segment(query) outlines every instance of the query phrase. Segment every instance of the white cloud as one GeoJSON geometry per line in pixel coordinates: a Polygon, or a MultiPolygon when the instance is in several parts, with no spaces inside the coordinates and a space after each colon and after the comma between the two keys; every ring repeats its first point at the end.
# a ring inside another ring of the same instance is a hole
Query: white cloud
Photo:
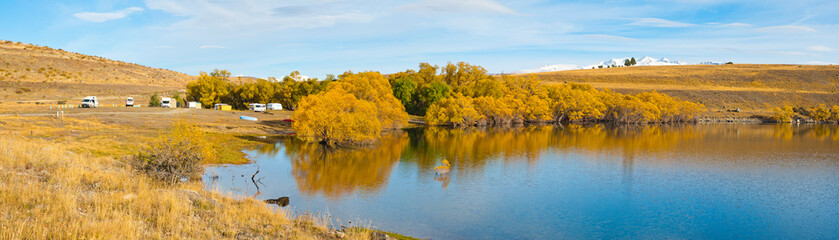
{"type": "Polygon", "coordinates": [[[750,27],[754,26],[752,24],[742,23],[724,23],[726,24],[718,23],[711,23],[708,25],[716,25],[724,27],[750,27]]]}
{"type": "Polygon", "coordinates": [[[427,13],[461,13],[465,12],[480,13],[492,13],[512,15],[521,15],[521,14],[512,9],[492,0],[423,0],[421,1],[401,6],[400,9],[407,11],[427,13]]]}
{"type": "Polygon", "coordinates": [[[218,45],[203,45],[198,48],[205,49],[221,49],[226,48],[226,47],[218,45]]]}
{"type": "Polygon", "coordinates": [[[762,31],[781,32],[818,32],[818,31],[808,26],[798,25],[783,25],[779,26],[772,26],[760,28],[758,30],[762,31]]]}
{"type": "Polygon", "coordinates": [[[807,50],[819,52],[832,52],[837,50],[823,45],[816,45],[814,46],[807,47],[807,50]]]}
{"type": "Polygon", "coordinates": [[[637,39],[619,36],[615,35],[601,34],[582,34],[584,35],[580,35],[580,36],[592,39],[605,40],[611,40],[630,41],[637,41],[637,39]]]}
{"type": "Polygon", "coordinates": [[[103,22],[120,19],[124,18],[136,12],[143,11],[143,8],[135,7],[130,7],[128,8],[111,12],[104,12],[100,13],[94,12],[82,12],[73,14],[74,17],[87,21],[100,23],[103,22]]]}
{"type": "Polygon", "coordinates": [[[630,25],[642,26],[659,27],[669,28],[682,27],[692,27],[697,25],[695,24],[685,23],[672,21],[664,19],[656,18],[637,18],[634,22],[627,24],[630,25]]]}

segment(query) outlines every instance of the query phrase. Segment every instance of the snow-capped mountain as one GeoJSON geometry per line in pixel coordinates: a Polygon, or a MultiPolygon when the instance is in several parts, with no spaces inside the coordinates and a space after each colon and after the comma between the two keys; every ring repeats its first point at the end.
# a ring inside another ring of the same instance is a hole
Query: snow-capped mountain
{"type": "MultiPolygon", "coordinates": [[[[522,73],[532,73],[547,72],[571,70],[597,68],[600,66],[606,67],[613,66],[624,66],[625,60],[629,59],[631,58],[615,58],[609,60],[590,65],[559,64],[551,65],[546,65],[538,68],[522,70],[513,72],[517,74],[522,73]]],[[[644,57],[640,59],[636,59],[636,66],[653,66],[676,65],[686,65],[686,63],[679,61],[675,61],[664,58],[657,59],[650,57],[644,57]]]]}

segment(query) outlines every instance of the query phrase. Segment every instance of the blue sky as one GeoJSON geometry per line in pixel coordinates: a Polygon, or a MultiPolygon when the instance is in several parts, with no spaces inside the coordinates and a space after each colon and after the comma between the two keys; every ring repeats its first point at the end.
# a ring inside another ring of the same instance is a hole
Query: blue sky
{"type": "Polygon", "coordinates": [[[5,0],[0,3],[0,39],[30,43],[193,74],[214,69],[229,69],[233,74],[263,77],[281,77],[295,70],[313,77],[352,71],[374,70],[389,73],[416,68],[419,62],[439,63],[465,61],[483,66],[493,73],[509,72],[551,64],[591,64],[617,57],[665,57],[690,63],[709,61],[730,61],[741,63],[839,64],[839,1],[726,1],[718,0],[632,1],[452,0],[371,1],[361,0],[320,0],[298,1],[266,0],[135,0],[73,1],[5,0]]]}

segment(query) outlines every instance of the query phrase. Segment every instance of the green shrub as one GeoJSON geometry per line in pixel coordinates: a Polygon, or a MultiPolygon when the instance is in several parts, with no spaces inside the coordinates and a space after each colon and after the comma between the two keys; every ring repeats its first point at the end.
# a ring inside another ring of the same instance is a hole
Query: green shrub
{"type": "Polygon", "coordinates": [[[161,98],[156,91],[151,97],[149,103],[149,107],[159,107],[161,102],[161,98]]]}

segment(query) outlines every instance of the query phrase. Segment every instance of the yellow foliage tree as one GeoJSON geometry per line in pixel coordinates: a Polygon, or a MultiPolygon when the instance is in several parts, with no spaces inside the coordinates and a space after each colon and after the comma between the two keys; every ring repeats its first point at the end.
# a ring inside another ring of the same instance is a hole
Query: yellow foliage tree
{"type": "Polygon", "coordinates": [[[598,91],[590,87],[577,87],[573,84],[564,84],[556,87],[549,88],[549,96],[555,101],[553,113],[554,120],[558,122],[567,121],[571,122],[588,121],[595,121],[602,118],[607,107],[602,103],[598,91]]]}
{"type": "Polygon", "coordinates": [[[773,109],[773,115],[772,119],[776,121],[783,122],[790,122],[794,116],[794,112],[792,107],[790,106],[785,106],[782,108],[777,107],[773,109]]]}
{"type": "Polygon", "coordinates": [[[667,95],[654,91],[650,92],[646,92],[635,95],[643,101],[654,105],[658,108],[661,115],[658,121],[665,122],[682,122],[694,120],[695,117],[704,106],[694,103],[686,101],[680,101],[667,95]]]}
{"type": "Polygon", "coordinates": [[[328,89],[335,89],[340,88],[353,95],[359,100],[368,101],[374,104],[376,111],[375,115],[378,119],[382,127],[395,129],[405,126],[409,120],[409,116],[406,111],[400,100],[394,97],[392,88],[387,78],[376,72],[363,72],[355,74],[348,72],[341,76],[340,80],[329,85],[328,89]]]}
{"type": "Polygon", "coordinates": [[[359,143],[372,141],[380,135],[382,128],[381,122],[377,118],[376,106],[371,102],[358,99],[352,94],[339,87],[334,87],[326,92],[307,96],[300,101],[298,110],[291,117],[296,121],[291,125],[299,137],[311,139],[329,145],[359,143]]]}
{"type": "Polygon", "coordinates": [[[230,73],[225,70],[213,70],[215,71],[209,74],[205,72],[201,72],[197,80],[187,84],[187,92],[190,99],[189,100],[201,102],[202,106],[209,108],[213,106],[214,104],[222,102],[223,98],[227,96],[231,90],[231,87],[228,80],[230,73]]]}
{"type": "Polygon", "coordinates": [[[833,105],[831,110],[832,116],[832,120],[839,121],[839,105],[833,105]]]}
{"type": "Polygon", "coordinates": [[[479,117],[480,116],[473,106],[471,98],[463,96],[462,94],[457,93],[441,100],[433,104],[428,110],[425,118],[428,123],[432,125],[466,126],[475,124],[479,117]]]}
{"type": "Polygon", "coordinates": [[[490,124],[508,124],[514,121],[513,109],[508,106],[506,99],[495,98],[487,96],[473,98],[473,105],[479,116],[479,125],[490,124]]]}
{"type": "Polygon", "coordinates": [[[617,93],[612,93],[605,96],[604,99],[604,103],[607,107],[607,112],[604,117],[608,121],[620,123],[646,123],[659,121],[661,114],[660,110],[653,103],[646,102],[637,97],[629,95],[625,95],[617,93]]]}
{"type": "Polygon", "coordinates": [[[831,114],[827,107],[823,104],[821,104],[817,107],[809,109],[809,117],[818,122],[825,121],[829,120],[831,118],[831,114]]]}

